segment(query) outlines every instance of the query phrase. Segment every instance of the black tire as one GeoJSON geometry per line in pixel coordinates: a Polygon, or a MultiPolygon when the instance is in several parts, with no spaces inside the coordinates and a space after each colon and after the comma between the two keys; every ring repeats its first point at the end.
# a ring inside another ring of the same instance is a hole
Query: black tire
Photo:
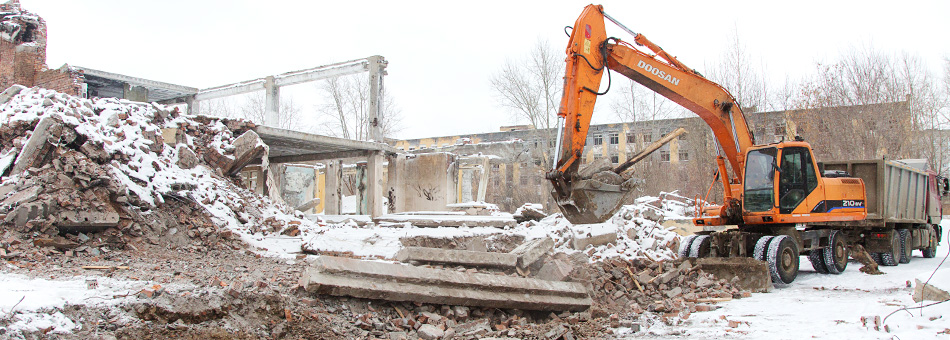
{"type": "Polygon", "coordinates": [[[868,253],[870,254],[872,259],[880,266],[884,265],[883,264],[881,253],[868,253]]]}
{"type": "Polygon", "coordinates": [[[775,237],[770,241],[767,256],[773,283],[785,284],[789,284],[794,281],[798,273],[799,265],[799,252],[797,246],[793,240],[786,235],[781,235],[775,237]]]}
{"type": "Polygon", "coordinates": [[[927,247],[921,249],[922,255],[925,258],[933,258],[936,256],[937,242],[937,238],[935,230],[931,225],[928,228],[931,234],[927,247]]]}
{"type": "Polygon", "coordinates": [[[691,244],[695,239],[698,235],[690,235],[683,239],[682,240],[678,253],[678,254],[680,258],[685,258],[689,256],[690,248],[691,244]]]}
{"type": "Polygon", "coordinates": [[[898,234],[894,229],[890,231],[891,244],[890,251],[886,252],[880,253],[881,259],[881,265],[886,266],[896,266],[898,265],[901,254],[900,238],[898,234]]]}
{"type": "Polygon", "coordinates": [[[833,230],[829,237],[829,247],[823,250],[823,261],[829,274],[840,274],[846,269],[850,255],[850,250],[845,236],[837,230],[833,230]]]}
{"type": "Polygon", "coordinates": [[[765,256],[768,245],[771,240],[774,236],[763,236],[757,240],[754,250],[753,255],[756,260],[762,261],[766,260],[765,256]]]}
{"type": "Polygon", "coordinates": [[[906,229],[899,229],[898,232],[900,243],[900,254],[899,263],[904,264],[909,263],[911,260],[913,247],[910,243],[910,230],[906,229]]]}
{"type": "Polygon", "coordinates": [[[709,256],[710,252],[711,237],[708,235],[698,235],[692,242],[690,248],[689,257],[702,258],[709,256]]]}
{"type": "Polygon", "coordinates": [[[828,274],[828,269],[825,264],[824,259],[824,249],[814,249],[809,252],[809,260],[816,272],[823,274],[828,274]]]}

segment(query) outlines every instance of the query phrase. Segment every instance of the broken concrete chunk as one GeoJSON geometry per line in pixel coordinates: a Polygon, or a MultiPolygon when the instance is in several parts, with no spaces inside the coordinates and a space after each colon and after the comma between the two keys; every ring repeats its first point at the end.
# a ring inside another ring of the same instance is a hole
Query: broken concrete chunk
{"type": "Polygon", "coordinates": [[[250,130],[237,137],[233,143],[234,149],[234,160],[228,169],[223,169],[227,175],[234,175],[241,171],[244,167],[252,161],[263,156],[267,149],[266,144],[262,141],[257,133],[252,130],[250,130]]]}
{"type": "Polygon", "coordinates": [[[521,268],[525,268],[529,267],[539,260],[545,255],[552,250],[554,246],[554,241],[551,238],[545,237],[541,238],[535,239],[526,242],[520,245],[509,253],[518,256],[518,266],[521,268]]]}
{"type": "Polygon", "coordinates": [[[925,283],[915,278],[915,283],[913,297],[912,297],[915,302],[930,301],[943,301],[950,300],[950,295],[947,291],[925,283]]]}
{"type": "Polygon", "coordinates": [[[40,218],[46,218],[49,213],[49,207],[46,202],[39,201],[41,202],[33,202],[19,205],[10,213],[5,217],[5,222],[9,223],[13,223],[18,227],[24,226],[29,221],[40,218]]]}
{"type": "Polygon", "coordinates": [[[320,256],[301,278],[300,284],[312,293],[375,299],[497,308],[510,308],[551,311],[572,310],[586,310],[592,302],[583,284],[568,282],[556,282],[478,273],[468,273],[439,269],[408,266],[404,265],[326,256],[320,256]]]}
{"type": "Polygon", "coordinates": [[[166,144],[171,145],[175,145],[179,143],[178,138],[178,128],[161,128],[161,135],[162,139],[166,144]]]}
{"type": "Polygon", "coordinates": [[[420,339],[427,340],[434,340],[443,338],[444,333],[441,329],[429,324],[424,324],[417,329],[417,333],[420,339]]]}
{"type": "Polygon", "coordinates": [[[455,328],[456,334],[464,336],[480,336],[492,331],[488,320],[484,319],[469,322],[462,324],[455,328]]]}
{"type": "Polygon", "coordinates": [[[6,104],[10,99],[18,94],[24,89],[27,88],[21,85],[15,84],[3,91],[0,95],[0,105],[6,104]]]}
{"type": "Polygon", "coordinates": [[[670,298],[673,298],[678,296],[682,294],[683,290],[681,287],[676,287],[666,292],[665,291],[666,296],[670,298]]]}
{"type": "Polygon", "coordinates": [[[563,281],[568,278],[570,274],[573,270],[573,266],[567,261],[559,259],[555,259],[545,263],[535,277],[536,279],[554,281],[563,281]]]}
{"type": "Polygon", "coordinates": [[[15,159],[17,155],[17,148],[10,148],[2,153],[0,156],[0,175],[5,174],[7,169],[8,169],[12,166],[15,159]]]}
{"type": "Polygon", "coordinates": [[[180,168],[185,169],[191,169],[195,167],[199,162],[197,156],[194,151],[190,149],[187,145],[179,145],[177,149],[178,157],[177,164],[180,168]]]}
{"type": "Polygon", "coordinates": [[[22,190],[16,191],[9,197],[0,202],[0,206],[14,206],[32,202],[36,200],[42,188],[38,186],[33,186],[22,190]]]}
{"type": "Polygon", "coordinates": [[[573,248],[577,250],[581,250],[586,249],[587,246],[595,246],[593,247],[609,244],[615,244],[617,239],[617,235],[615,231],[613,232],[609,232],[604,234],[596,235],[583,236],[579,235],[573,239],[573,248]]]}
{"type": "Polygon", "coordinates": [[[39,162],[50,153],[51,147],[49,140],[54,134],[58,135],[62,128],[62,122],[53,116],[47,116],[42,118],[36,126],[31,136],[17,157],[11,172],[11,174],[19,174],[32,167],[40,167],[39,162]]]}
{"type": "Polygon", "coordinates": [[[73,210],[65,211],[61,211],[58,218],[53,222],[61,229],[67,229],[71,231],[80,231],[85,232],[100,231],[112,227],[117,226],[119,221],[119,214],[108,205],[103,205],[104,211],[81,210],[77,211],[73,210]]]}

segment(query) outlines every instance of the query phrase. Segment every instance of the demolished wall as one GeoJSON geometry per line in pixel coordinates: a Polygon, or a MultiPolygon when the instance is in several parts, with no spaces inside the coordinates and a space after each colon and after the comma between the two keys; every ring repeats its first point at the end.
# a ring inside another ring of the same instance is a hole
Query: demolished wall
{"type": "Polygon", "coordinates": [[[66,65],[56,69],[48,69],[46,65],[46,55],[47,29],[45,21],[37,15],[21,9],[20,5],[18,0],[13,0],[0,5],[0,88],[5,89],[12,85],[17,84],[29,87],[38,86],[73,95],[80,95],[83,91],[83,79],[81,73],[66,65]]]}

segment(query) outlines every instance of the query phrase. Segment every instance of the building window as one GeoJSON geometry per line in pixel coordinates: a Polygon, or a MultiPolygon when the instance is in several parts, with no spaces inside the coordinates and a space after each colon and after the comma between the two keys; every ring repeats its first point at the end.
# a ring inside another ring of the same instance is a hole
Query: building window
{"type": "Polygon", "coordinates": [[[612,155],[610,158],[611,163],[616,164],[620,163],[619,162],[619,156],[617,155],[612,155]]]}
{"type": "Polygon", "coordinates": [[[635,143],[635,134],[631,133],[627,133],[626,136],[626,142],[629,143],[635,143]]]}
{"type": "Polygon", "coordinates": [[[529,181],[529,177],[524,175],[520,176],[520,184],[523,185],[528,185],[529,181]]]}
{"type": "Polygon", "coordinates": [[[689,161],[689,156],[688,152],[684,150],[685,151],[679,151],[679,160],[682,161],[689,161]]]}
{"type": "Polygon", "coordinates": [[[595,135],[593,138],[593,145],[602,145],[603,143],[603,136],[599,135],[595,135]]]}
{"type": "Polygon", "coordinates": [[[492,164],[491,167],[491,171],[494,172],[499,172],[500,170],[500,165],[498,164],[492,164]]]}
{"type": "Polygon", "coordinates": [[[615,132],[611,132],[610,134],[609,132],[609,142],[611,145],[615,145],[619,144],[619,133],[615,132]]]}
{"type": "Polygon", "coordinates": [[[648,131],[643,133],[643,137],[644,143],[652,143],[653,141],[652,131],[648,131]]]}
{"type": "Polygon", "coordinates": [[[412,151],[416,149],[413,147],[409,147],[409,149],[407,150],[412,151]]]}
{"type": "Polygon", "coordinates": [[[660,157],[662,162],[670,162],[670,152],[668,151],[661,151],[660,153],[660,157]]]}

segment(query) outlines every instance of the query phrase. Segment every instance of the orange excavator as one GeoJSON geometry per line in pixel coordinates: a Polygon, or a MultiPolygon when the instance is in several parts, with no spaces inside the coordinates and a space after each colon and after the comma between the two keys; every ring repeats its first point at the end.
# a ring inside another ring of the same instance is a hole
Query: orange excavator
{"type": "MultiPolygon", "coordinates": [[[[815,158],[810,145],[799,138],[792,141],[757,145],[745,116],[736,100],[727,90],[688,67],[641,34],[635,33],[605,13],[602,6],[588,5],[574,24],[567,49],[564,90],[559,112],[554,167],[545,177],[553,184],[553,194],[559,207],[567,219],[574,223],[598,223],[606,220],[619,209],[632,188],[634,180],[620,176],[629,164],[613,169],[579,169],[596,99],[605,92],[600,92],[601,78],[612,71],[633,80],[697,114],[710,127],[718,145],[716,161],[724,195],[724,203],[703,209],[703,216],[693,220],[697,226],[738,225],[737,230],[691,236],[683,240],[680,255],[695,257],[753,257],[768,262],[772,281],[789,284],[799,272],[799,254],[808,255],[820,272],[839,273],[846,267],[851,246],[857,242],[896,256],[892,237],[877,241],[865,239],[875,231],[893,231],[901,225],[881,223],[861,223],[868,215],[865,179],[852,177],[845,171],[825,176],[815,158]],[[605,18],[633,36],[632,44],[606,35],[605,18]]],[[[919,242],[910,242],[909,249],[924,249],[934,243],[937,224],[929,220],[917,225],[919,242]]],[[[907,230],[915,230],[912,222],[907,230]]]]}

